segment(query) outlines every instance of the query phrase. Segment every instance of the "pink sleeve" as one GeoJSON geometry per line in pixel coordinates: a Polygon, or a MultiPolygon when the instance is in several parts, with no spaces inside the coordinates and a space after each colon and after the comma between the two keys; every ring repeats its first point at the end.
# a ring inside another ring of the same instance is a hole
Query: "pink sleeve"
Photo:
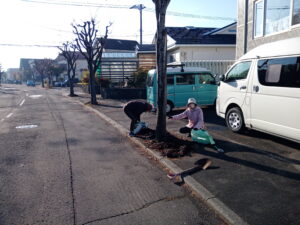
{"type": "Polygon", "coordinates": [[[183,113],[176,115],[172,116],[172,119],[177,120],[179,120],[187,117],[187,111],[186,109],[183,113]]]}

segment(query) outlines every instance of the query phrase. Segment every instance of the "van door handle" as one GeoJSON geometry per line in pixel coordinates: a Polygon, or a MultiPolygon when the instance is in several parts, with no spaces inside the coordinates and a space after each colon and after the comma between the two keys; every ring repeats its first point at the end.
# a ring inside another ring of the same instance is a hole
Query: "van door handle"
{"type": "Polygon", "coordinates": [[[192,90],[193,88],[193,92],[195,90],[195,86],[193,86],[192,90]]]}
{"type": "Polygon", "coordinates": [[[241,85],[240,90],[248,88],[246,86],[242,86],[241,85]]]}
{"type": "Polygon", "coordinates": [[[255,85],[253,87],[253,91],[256,92],[260,91],[259,90],[259,86],[255,85]]]}

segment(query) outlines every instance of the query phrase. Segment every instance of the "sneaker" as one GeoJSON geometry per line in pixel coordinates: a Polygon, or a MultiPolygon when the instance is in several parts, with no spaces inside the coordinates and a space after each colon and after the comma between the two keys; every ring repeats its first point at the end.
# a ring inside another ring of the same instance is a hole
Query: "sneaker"
{"type": "Polygon", "coordinates": [[[133,132],[130,132],[129,135],[130,137],[134,137],[135,136],[133,132]]]}

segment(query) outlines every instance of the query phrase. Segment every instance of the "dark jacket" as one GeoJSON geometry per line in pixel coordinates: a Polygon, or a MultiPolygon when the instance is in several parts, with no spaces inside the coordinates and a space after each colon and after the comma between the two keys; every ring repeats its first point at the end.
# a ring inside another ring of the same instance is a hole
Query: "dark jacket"
{"type": "Polygon", "coordinates": [[[148,103],[143,101],[135,100],[136,101],[131,101],[127,103],[124,107],[124,111],[127,112],[129,112],[134,115],[138,117],[143,113],[151,109],[151,105],[148,103]]]}

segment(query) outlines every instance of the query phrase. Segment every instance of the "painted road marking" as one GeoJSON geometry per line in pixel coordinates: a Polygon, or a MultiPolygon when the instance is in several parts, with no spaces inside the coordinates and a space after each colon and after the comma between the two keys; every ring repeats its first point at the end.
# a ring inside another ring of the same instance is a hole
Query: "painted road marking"
{"type": "Polygon", "coordinates": [[[22,125],[20,126],[15,127],[18,129],[24,129],[35,128],[38,126],[36,125],[22,125]]]}
{"type": "Polygon", "coordinates": [[[43,96],[41,95],[31,95],[28,97],[35,98],[39,98],[43,96]]]}
{"type": "Polygon", "coordinates": [[[1,119],[1,122],[5,121],[3,120],[5,119],[1,119]]]}
{"type": "Polygon", "coordinates": [[[7,115],[6,118],[10,118],[13,114],[14,113],[11,113],[7,115]]]}
{"type": "Polygon", "coordinates": [[[27,94],[26,92],[26,96],[29,96],[28,92],[27,94]]]}
{"type": "Polygon", "coordinates": [[[25,100],[24,98],[20,104],[21,107],[24,103],[25,101],[25,100]]]}

